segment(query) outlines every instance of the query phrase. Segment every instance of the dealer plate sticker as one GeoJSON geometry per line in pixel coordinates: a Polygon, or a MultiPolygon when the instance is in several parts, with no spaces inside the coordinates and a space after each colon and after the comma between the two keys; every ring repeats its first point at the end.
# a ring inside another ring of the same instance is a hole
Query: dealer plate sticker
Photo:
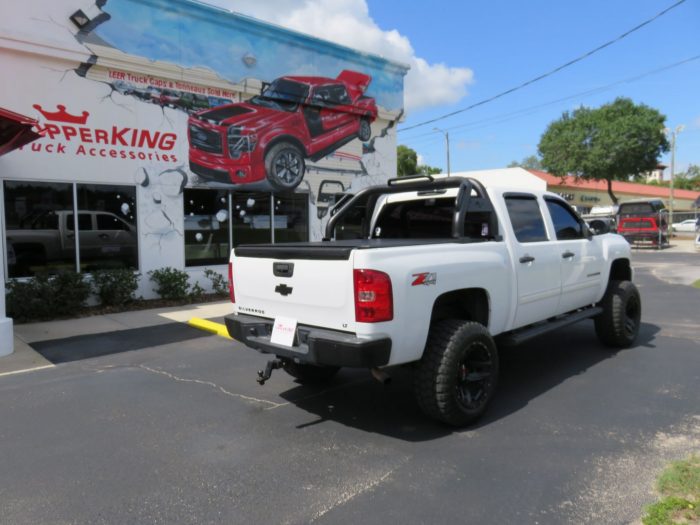
{"type": "Polygon", "coordinates": [[[290,347],[294,346],[293,345],[297,322],[295,319],[284,317],[277,317],[274,322],[271,338],[272,343],[290,347]]]}

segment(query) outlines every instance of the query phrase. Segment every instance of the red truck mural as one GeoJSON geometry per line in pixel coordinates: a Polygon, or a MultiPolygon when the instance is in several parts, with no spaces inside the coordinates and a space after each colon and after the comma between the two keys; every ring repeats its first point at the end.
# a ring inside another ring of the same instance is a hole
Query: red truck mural
{"type": "Polygon", "coordinates": [[[345,70],[335,79],[320,77],[288,76],[278,78],[262,90],[261,94],[245,102],[230,104],[198,112],[190,116],[188,122],[189,156],[190,170],[205,180],[237,185],[266,182],[275,191],[291,191],[303,180],[305,172],[305,160],[317,161],[356,138],[364,142],[371,138],[371,123],[377,118],[377,108],[374,99],[363,95],[371,81],[371,76],[357,72],[345,70]]]}

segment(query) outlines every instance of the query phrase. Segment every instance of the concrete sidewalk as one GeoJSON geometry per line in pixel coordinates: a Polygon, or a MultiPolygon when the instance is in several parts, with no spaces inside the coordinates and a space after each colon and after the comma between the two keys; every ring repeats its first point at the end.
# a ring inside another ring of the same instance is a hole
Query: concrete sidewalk
{"type": "Polygon", "coordinates": [[[40,354],[31,348],[31,344],[37,342],[91,334],[110,333],[125,330],[155,326],[176,322],[184,323],[195,317],[208,319],[225,316],[232,312],[232,306],[229,300],[224,301],[183,306],[133,311],[65,320],[20,324],[14,326],[14,354],[0,358],[0,376],[54,366],[40,354]]]}

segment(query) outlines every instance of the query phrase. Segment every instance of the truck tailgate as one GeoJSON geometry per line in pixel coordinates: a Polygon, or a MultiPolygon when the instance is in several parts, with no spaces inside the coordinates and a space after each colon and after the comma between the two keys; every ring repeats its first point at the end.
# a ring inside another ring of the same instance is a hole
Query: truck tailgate
{"type": "Polygon", "coordinates": [[[238,313],[274,319],[281,316],[294,319],[300,324],[318,326],[345,331],[355,331],[355,316],[353,294],[353,278],[352,259],[348,249],[348,257],[342,258],[332,257],[326,258],[319,249],[318,259],[307,258],[292,259],[276,250],[273,257],[264,257],[261,252],[256,256],[240,256],[235,253],[231,257],[235,295],[235,309],[238,313]]]}

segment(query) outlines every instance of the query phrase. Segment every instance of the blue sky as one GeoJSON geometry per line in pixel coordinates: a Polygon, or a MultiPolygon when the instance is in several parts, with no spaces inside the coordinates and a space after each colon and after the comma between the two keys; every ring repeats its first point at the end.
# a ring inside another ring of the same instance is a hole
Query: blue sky
{"type": "Polygon", "coordinates": [[[136,0],[109,0],[104,10],[110,14],[110,19],[98,27],[97,34],[116,48],[131,54],[178,64],[184,67],[207,67],[231,82],[241,82],[248,77],[268,81],[284,75],[308,75],[334,78],[344,69],[358,70],[370,75],[372,79],[366,94],[375,98],[378,104],[387,110],[400,110],[402,106],[402,82],[405,69],[387,61],[372,59],[348,49],[340,49],[315,40],[310,47],[306,39],[293,34],[288,35],[289,39],[280,39],[277,30],[268,31],[269,27],[254,27],[246,18],[223,16],[218,11],[202,10],[194,4],[164,0],[151,0],[147,3],[136,0]],[[242,59],[248,55],[256,57],[256,64],[246,65],[242,59]],[[327,53],[319,54],[315,49],[324,46],[327,53]]]}
{"type": "MultiPolygon", "coordinates": [[[[623,95],[658,109],[667,116],[667,126],[685,125],[685,130],[678,135],[676,154],[677,172],[691,163],[700,164],[700,60],[589,96],[579,96],[513,117],[494,119],[615,82],[700,54],[700,0],[687,0],[684,4],[616,44],[551,77],[487,105],[425,127],[399,133],[399,142],[415,148],[428,164],[445,168],[444,135],[430,130],[436,126],[450,131],[452,171],[501,167],[535,153],[539,138],[550,122],[560,117],[563,111],[583,105],[596,107],[623,95]]],[[[367,0],[370,16],[383,31],[394,29],[409,39],[415,53],[429,62],[472,69],[474,77],[468,95],[457,102],[411,112],[400,129],[471,104],[545,72],[621,34],[672,4],[674,0],[591,0],[584,2],[548,0],[475,2],[439,0],[420,4],[403,0],[367,0]]],[[[669,154],[663,160],[670,163],[669,154]]]]}

